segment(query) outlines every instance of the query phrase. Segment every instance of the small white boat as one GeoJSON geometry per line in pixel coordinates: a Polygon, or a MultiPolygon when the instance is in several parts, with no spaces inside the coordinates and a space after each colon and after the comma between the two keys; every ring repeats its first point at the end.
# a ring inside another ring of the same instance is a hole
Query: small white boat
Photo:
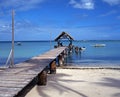
{"type": "Polygon", "coordinates": [[[21,42],[17,42],[17,45],[20,45],[18,46],[22,45],[21,42]]]}
{"type": "Polygon", "coordinates": [[[80,47],[80,50],[84,50],[83,51],[87,49],[84,47],[80,47]]]}
{"type": "Polygon", "coordinates": [[[107,45],[105,44],[96,44],[92,46],[96,47],[105,47],[107,45]]]}

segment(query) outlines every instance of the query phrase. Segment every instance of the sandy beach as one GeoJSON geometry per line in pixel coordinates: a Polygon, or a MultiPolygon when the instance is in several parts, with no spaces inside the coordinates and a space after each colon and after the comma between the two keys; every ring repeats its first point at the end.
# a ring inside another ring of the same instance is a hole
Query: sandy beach
{"type": "Polygon", "coordinates": [[[48,75],[48,81],[46,86],[37,86],[37,85],[33,87],[33,89],[24,97],[120,97],[120,70],[110,69],[57,69],[57,74],[48,75]]]}

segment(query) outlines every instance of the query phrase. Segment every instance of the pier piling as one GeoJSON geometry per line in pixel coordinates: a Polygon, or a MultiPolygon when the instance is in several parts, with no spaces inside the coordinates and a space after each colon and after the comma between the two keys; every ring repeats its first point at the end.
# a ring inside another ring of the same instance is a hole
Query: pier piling
{"type": "Polygon", "coordinates": [[[47,83],[47,73],[44,69],[39,75],[38,73],[38,83],[36,84],[41,85],[46,85],[47,83]]]}
{"type": "Polygon", "coordinates": [[[50,65],[50,74],[56,74],[56,61],[54,60],[50,65]]]}

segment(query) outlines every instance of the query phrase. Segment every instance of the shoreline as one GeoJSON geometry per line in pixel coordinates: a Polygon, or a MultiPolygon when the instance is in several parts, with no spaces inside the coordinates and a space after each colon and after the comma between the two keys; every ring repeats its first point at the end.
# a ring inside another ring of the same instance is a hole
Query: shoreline
{"type": "Polygon", "coordinates": [[[72,63],[65,63],[65,67],[66,66],[72,67],[70,66],[77,67],[84,67],[82,68],[90,67],[94,67],[95,69],[95,67],[99,68],[97,67],[110,68],[115,68],[120,67],[120,62],[114,63],[108,63],[110,62],[102,63],[94,63],[88,62],[90,63],[78,63],[80,64],[72,63]]]}
{"type": "Polygon", "coordinates": [[[106,66],[102,66],[104,67],[100,66],[101,67],[96,66],[92,66],[88,67],[88,66],[83,67],[82,65],[82,67],[78,66],[63,66],[62,68],[60,67],[61,68],[57,67],[60,69],[111,69],[120,70],[120,66],[111,66],[113,67],[106,66]]]}
{"type": "Polygon", "coordinates": [[[28,93],[25,97],[120,97],[120,78],[119,73],[120,75],[120,70],[112,69],[77,69],[73,68],[75,69],[57,69],[57,74],[51,74],[53,75],[48,74],[48,82],[46,86],[39,86],[35,85],[31,91],[29,92],[28,93]]]}

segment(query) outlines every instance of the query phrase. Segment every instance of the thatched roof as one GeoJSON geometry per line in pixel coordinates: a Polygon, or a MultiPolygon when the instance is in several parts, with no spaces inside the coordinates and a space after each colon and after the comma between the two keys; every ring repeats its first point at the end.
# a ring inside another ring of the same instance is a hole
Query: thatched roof
{"type": "Polygon", "coordinates": [[[70,35],[65,32],[63,32],[54,40],[57,41],[59,40],[62,39],[74,40],[70,35]]]}

